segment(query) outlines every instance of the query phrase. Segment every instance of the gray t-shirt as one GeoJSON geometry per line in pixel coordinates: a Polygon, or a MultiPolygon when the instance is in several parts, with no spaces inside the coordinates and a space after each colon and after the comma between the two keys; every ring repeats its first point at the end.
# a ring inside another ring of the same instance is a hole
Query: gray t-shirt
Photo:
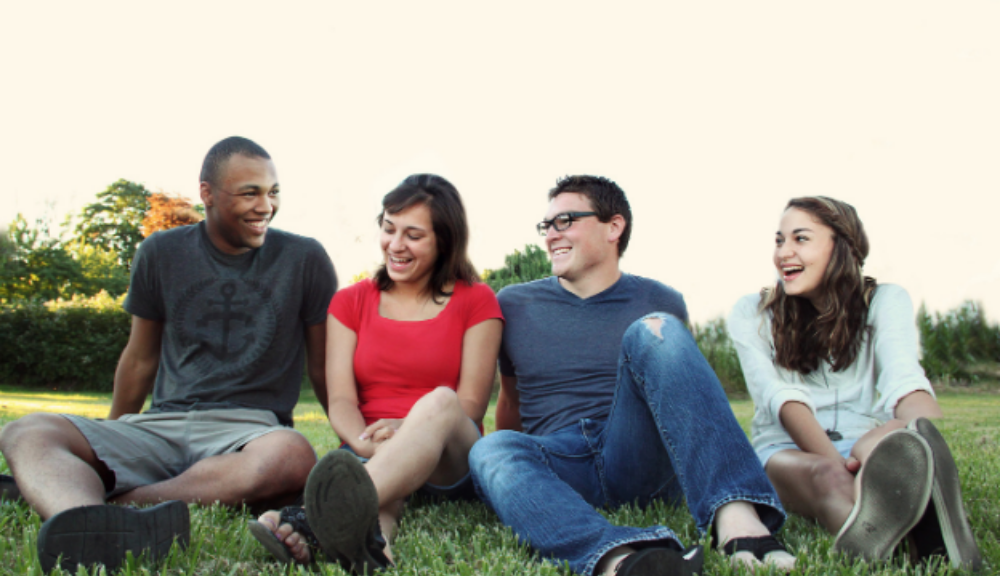
{"type": "Polygon", "coordinates": [[[298,400],[305,357],[305,327],[323,322],[337,282],[333,266],[323,247],[315,240],[271,228],[262,247],[235,256],[221,252],[209,241],[204,222],[153,234],[140,245],[133,262],[130,288],[123,307],[129,314],[164,323],[160,360],[149,413],[228,408],[259,408],[273,411],[282,423],[292,424],[292,409],[298,400]]]}
{"type": "Polygon", "coordinates": [[[657,281],[623,273],[621,278],[605,291],[584,300],[563,288],[555,277],[506,287],[497,296],[506,320],[499,360],[501,374],[516,377],[523,429],[529,434],[545,435],[577,422],[582,418],[603,419],[608,416],[617,382],[617,364],[625,331],[635,321],[652,312],[667,312],[687,323],[688,317],[683,298],[677,291],[657,281]]]}

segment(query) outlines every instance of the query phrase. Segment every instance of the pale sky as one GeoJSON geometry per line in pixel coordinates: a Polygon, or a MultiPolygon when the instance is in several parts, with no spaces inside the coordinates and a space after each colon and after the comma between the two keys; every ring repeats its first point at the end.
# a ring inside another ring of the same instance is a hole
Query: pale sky
{"type": "Polygon", "coordinates": [[[1000,316],[1000,70],[1000,2],[798,2],[345,2],[33,2],[0,1],[0,155],[3,179],[0,225],[23,212],[30,220],[49,212],[58,223],[120,177],[196,198],[201,160],[214,142],[233,134],[252,138],[272,153],[284,196],[274,226],[320,239],[344,282],[379,262],[375,222],[381,197],[411,172],[437,172],[457,185],[470,215],[472,259],[479,269],[501,267],[504,255],[540,240],[533,226],[546,213],[546,191],[564,174],[594,173],[615,179],[628,194],[635,216],[632,243],[622,262],[623,270],[660,280],[684,293],[693,321],[701,322],[727,313],[739,297],[775,280],[771,256],[779,214],[792,196],[824,194],[855,204],[873,244],[865,271],[880,281],[900,284],[932,310],[948,310],[968,298],[982,302],[993,321],[1000,316]]]}

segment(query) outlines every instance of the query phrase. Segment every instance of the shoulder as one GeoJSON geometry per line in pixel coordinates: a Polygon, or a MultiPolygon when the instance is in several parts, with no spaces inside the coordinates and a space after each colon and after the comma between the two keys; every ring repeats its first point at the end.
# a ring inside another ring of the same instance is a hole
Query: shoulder
{"type": "Polygon", "coordinates": [[[341,300],[358,300],[363,299],[377,293],[378,291],[377,285],[373,279],[365,279],[339,290],[334,294],[334,301],[341,300]]]}
{"type": "Polygon", "coordinates": [[[557,281],[555,277],[551,276],[546,278],[525,283],[506,286],[496,295],[501,305],[518,304],[528,302],[543,294],[550,294],[554,292],[553,287],[553,283],[557,281]]]}
{"type": "Polygon", "coordinates": [[[326,252],[322,245],[314,238],[296,234],[275,228],[270,228],[267,233],[267,237],[265,241],[265,245],[273,249],[282,251],[287,250],[299,251],[309,255],[321,255],[326,256],[326,252]]]}
{"type": "Polygon", "coordinates": [[[760,293],[752,293],[744,296],[739,299],[733,307],[731,317],[755,317],[761,315],[760,307],[761,301],[761,297],[760,293]]]}
{"type": "Polygon", "coordinates": [[[912,320],[914,309],[912,301],[907,291],[900,286],[893,284],[878,284],[874,292],[869,309],[869,314],[871,318],[870,323],[874,324],[894,318],[904,318],[908,322],[912,320]]]}
{"type": "Polygon", "coordinates": [[[196,246],[203,224],[180,226],[167,230],[163,230],[155,232],[139,244],[136,255],[140,258],[147,257],[155,253],[162,253],[166,255],[177,255],[186,259],[189,250],[196,246]]]}
{"type": "Polygon", "coordinates": [[[482,282],[474,282],[470,285],[462,281],[455,283],[454,293],[462,298],[466,298],[477,301],[484,300],[496,300],[496,296],[491,288],[486,284],[482,282]]]}
{"type": "Polygon", "coordinates": [[[622,282],[624,291],[631,292],[633,296],[648,304],[654,310],[671,313],[686,323],[689,319],[685,302],[682,294],[677,290],[657,280],[629,274],[623,274],[622,282]]]}

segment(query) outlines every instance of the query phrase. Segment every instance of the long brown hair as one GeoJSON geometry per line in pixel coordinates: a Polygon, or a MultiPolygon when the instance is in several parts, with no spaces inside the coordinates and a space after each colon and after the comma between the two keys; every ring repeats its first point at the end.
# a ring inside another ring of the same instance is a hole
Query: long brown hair
{"type": "MultiPolygon", "coordinates": [[[[431,295],[435,302],[452,294],[444,289],[449,283],[463,281],[471,285],[479,278],[468,256],[468,244],[469,234],[465,210],[457,189],[447,179],[431,174],[416,174],[408,177],[394,189],[383,197],[383,210],[377,218],[378,224],[382,225],[385,214],[396,214],[418,204],[427,206],[431,214],[432,227],[436,238],[437,256],[429,283],[431,295]]],[[[383,263],[374,276],[379,290],[388,291],[394,284],[383,263]]]]}
{"type": "Polygon", "coordinates": [[[863,275],[862,269],[869,250],[869,241],[854,206],[825,196],[794,198],[789,201],[785,209],[795,208],[805,211],[834,231],[834,244],[831,256],[820,287],[823,296],[821,308],[817,309],[809,299],[787,295],[780,279],[775,286],[763,289],[761,293],[761,312],[770,312],[776,364],[805,374],[817,369],[822,360],[830,361],[834,371],[844,370],[856,361],[867,326],[869,304],[877,284],[874,278],[863,275]]]}

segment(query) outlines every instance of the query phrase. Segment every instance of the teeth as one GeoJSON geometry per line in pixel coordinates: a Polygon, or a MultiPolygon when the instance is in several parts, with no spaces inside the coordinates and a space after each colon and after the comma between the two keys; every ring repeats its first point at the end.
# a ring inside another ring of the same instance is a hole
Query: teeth
{"type": "Polygon", "coordinates": [[[800,272],[805,269],[803,268],[805,267],[791,267],[787,268],[784,268],[783,270],[785,274],[789,274],[793,273],[800,272]]]}
{"type": "Polygon", "coordinates": [[[564,254],[569,252],[571,250],[568,248],[557,248],[552,251],[553,255],[559,255],[564,254]]]}
{"type": "Polygon", "coordinates": [[[412,259],[407,259],[394,257],[390,256],[390,261],[394,263],[400,263],[400,264],[409,262],[412,259]]]}

